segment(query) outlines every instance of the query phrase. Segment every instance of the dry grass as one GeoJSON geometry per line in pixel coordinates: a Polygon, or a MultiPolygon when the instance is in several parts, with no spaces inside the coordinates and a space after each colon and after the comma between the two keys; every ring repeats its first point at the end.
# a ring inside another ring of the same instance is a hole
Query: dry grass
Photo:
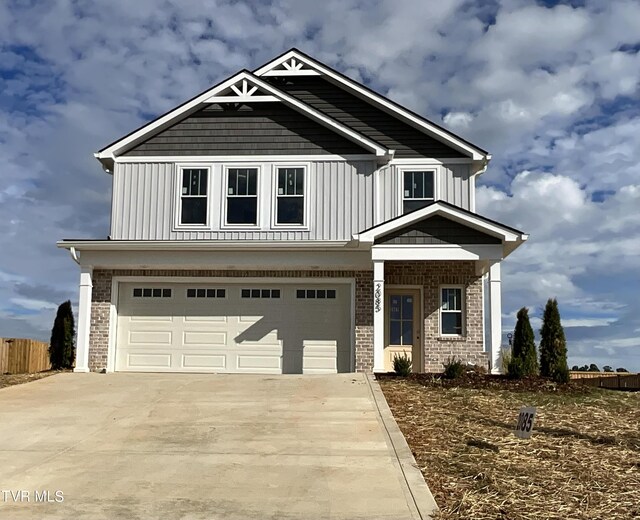
{"type": "Polygon", "coordinates": [[[593,389],[586,391],[516,391],[492,388],[446,388],[437,384],[423,386],[414,380],[382,379],[380,383],[392,411],[441,509],[438,519],[628,519],[640,517],[640,394],[593,389]],[[519,408],[526,405],[536,406],[538,413],[531,440],[518,440],[513,434],[519,408]]]}
{"type": "Polygon", "coordinates": [[[6,387],[26,383],[47,377],[62,372],[58,370],[50,370],[44,372],[25,374],[0,374],[0,389],[6,387]]]}

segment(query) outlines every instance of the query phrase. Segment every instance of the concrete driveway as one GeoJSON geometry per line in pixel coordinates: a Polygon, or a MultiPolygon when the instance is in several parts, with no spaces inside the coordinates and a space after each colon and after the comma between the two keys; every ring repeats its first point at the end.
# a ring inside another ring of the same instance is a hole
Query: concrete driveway
{"type": "Polygon", "coordinates": [[[360,374],[319,376],[181,375],[141,374],[60,374],[31,383],[0,390],[0,518],[23,519],[66,519],[70,518],[115,519],[179,518],[190,519],[321,519],[392,518],[396,520],[421,518],[411,485],[381,415],[369,381],[360,374]]]}

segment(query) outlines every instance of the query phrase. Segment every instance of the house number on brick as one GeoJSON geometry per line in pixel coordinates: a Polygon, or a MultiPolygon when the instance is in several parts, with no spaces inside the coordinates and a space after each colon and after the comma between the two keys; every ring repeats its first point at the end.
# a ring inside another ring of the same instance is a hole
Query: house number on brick
{"type": "Polygon", "coordinates": [[[375,287],[374,298],[374,305],[375,311],[376,313],[381,311],[382,297],[382,284],[379,282],[377,282],[375,287]]]}

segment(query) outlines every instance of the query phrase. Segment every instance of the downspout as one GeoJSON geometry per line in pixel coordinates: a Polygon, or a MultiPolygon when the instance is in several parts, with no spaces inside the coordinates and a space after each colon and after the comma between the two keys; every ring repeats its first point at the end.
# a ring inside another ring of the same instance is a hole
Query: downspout
{"type": "Polygon", "coordinates": [[[73,245],[69,248],[69,252],[72,259],[79,265],[80,265],[80,262],[78,254],[78,253],[73,245]]]}

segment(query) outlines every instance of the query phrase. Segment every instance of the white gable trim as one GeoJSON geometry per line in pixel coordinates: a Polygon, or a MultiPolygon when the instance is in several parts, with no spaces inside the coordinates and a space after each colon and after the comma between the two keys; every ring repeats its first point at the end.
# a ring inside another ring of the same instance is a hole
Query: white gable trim
{"type": "Polygon", "coordinates": [[[528,235],[518,233],[510,229],[500,225],[487,222],[483,219],[441,204],[437,202],[424,208],[407,214],[377,226],[354,236],[353,238],[361,243],[373,243],[375,239],[424,219],[432,216],[439,215],[449,218],[459,223],[496,237],[506,242],[521,242],[527,239],[528,235]]]}
{"type": "Polygon", "coordinates": [[[362,98],[372,101],[387,111],[399,116],[415,127],[423,131],[437,139],[467,154],[475,161],[489,161],[492,156],[472,146],[431,123],[392,103],[381,96],[364,88],[356,82],[336,73],[327,67],[309,57],[301,55],[297,50],[292,50],[254,71],[256,76],[273,75],[272,71],[285,62],[289,62],[294,59],[315,70],[350,89],[355,94],[362,98]]]}
{"type": "Polygon", "coordinates": [[[239,100],[253,101],[257,100],[248,93],[252,91],[246,89],[246,85],[256,86],[282,102],[351,140],[372,151],[377,157],[386,157],[391,155],[390,151],[348,127],[338,122],[258,78],[248,71],[242,71],[218,85],[204,92],[195,98],[134,132],[128,136],[117,141],[103,150],[94,154],[97,159],[102,160],[108,159],[113,160],[120,154],[145,138],[171,125],[176,119],[197,111],[204,103],[235,102],[239,100]],[[221,93],[230,88],[234,91],[235,96],[217,96],[221,93]],[[243,85],[242,90],[231,88],[239,84],[243,85]]]}
{"type": "Polygon", "coordinates": [[[265,73],[266,76],[286,76],[317,75],[321,75],[320,73],[313,69],[304,68],[305,63],[298,61],[294,56],[290,60],[279,62],[282,67],[281,69],[275,68],[270,70],[265,73]]]}

